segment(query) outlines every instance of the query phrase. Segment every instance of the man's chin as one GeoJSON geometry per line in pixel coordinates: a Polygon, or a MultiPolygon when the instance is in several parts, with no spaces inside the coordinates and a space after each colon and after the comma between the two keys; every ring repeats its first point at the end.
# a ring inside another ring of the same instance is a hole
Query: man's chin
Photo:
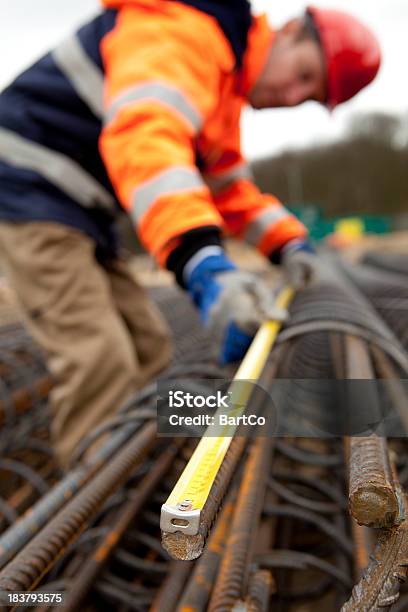
{"type": "Polygon", "coordinates": [[[248,99],[249,103],[252,108],[256,110],[260,110],[274,107],[274,105],[262,100],[254,100],[248,99]]]}
{"type": "Polygon", "coordinates": [[[271,108],[280,108],[284,106],[278,102],[278,100],[272,99],[249,97],[248,101],[251,107],[256,110],[259,110],[271,108]]]}

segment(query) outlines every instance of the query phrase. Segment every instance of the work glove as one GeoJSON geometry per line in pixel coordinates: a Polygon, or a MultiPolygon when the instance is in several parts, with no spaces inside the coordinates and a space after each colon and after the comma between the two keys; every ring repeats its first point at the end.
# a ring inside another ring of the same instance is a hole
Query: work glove
{"type": "Polygon", "coordinates": [[[298,290],[303,289],[320,281],[322,270],[322,263],[319,257],[310,243],[302,239],[296,239],[288,242],[282,249],[281,261],[286,279],[289,285],[298,290]]]}
{"type": "Polygon", "coordinates": [[[228,258],[220,247],[208,247],[194,256],[185,268],[184,281],[187,289],[199,310],[201,320],[210,331],[217,344],[219,361],[224,364],[242,359],[260,325],[267,320],[284,321],[287,317],[287,312],[275,306],[272,290],[254,274],[240,270],[228,258]]]}

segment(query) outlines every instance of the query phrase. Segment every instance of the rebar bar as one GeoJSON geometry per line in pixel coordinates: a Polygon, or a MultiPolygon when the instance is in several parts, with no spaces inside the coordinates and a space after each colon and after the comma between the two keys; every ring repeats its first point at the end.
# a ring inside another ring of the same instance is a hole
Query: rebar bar
{"type": "Polygon", "coordinates": [[[86,527],[89,522],[105,501],[109,495],[116,491],[153,444],[156,432],[156,427],[154,423],[147,423],[139,434],[129,441],[126,445],[107,466],[100,470],[97,476],[89,483],[48,524],[0,573],[0,590],[6,591],[28,591],[35,587],[44,575],[48,572],[67,546],[73,542],[86,527]]]}
{"type": "Polygon", "coordinates": [[[255,534],[266,490],[266,482],[272,456],[271,440],[267,437],[259,437],[253,443],[250,449],[243,475],[233,519],[224,554],[215,586],[209,605],[209,612],[220,612],[230,609],[238,599],[243,599],[246,593],[250,562],[255,534]]]}

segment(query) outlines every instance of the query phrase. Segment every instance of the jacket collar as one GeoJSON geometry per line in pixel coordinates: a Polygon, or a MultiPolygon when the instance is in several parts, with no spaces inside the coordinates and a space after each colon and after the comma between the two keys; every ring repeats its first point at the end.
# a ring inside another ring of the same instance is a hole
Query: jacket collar
{"type": "Polygon", "coordinates": [[[253,18],[253,23],[248,35],[248,40],[243,62],[243,66],[241,73],[239,91],[245,98],[253,87],[258,79],[265,65],[268,55],[269,50],[273,42],[275,36],[275,32],[271,28],[265,15],[253,18]]]}
{"type": "Polygon", "coordinates": [[[253,18],[250,4],[248,0],[176,0],[193,7],[215,18],[223,32],[230,45],[235,58],[236,68],[240,69],[242,67],[244,55],[246,51],[248,35],[252,24],[253,18]]]}

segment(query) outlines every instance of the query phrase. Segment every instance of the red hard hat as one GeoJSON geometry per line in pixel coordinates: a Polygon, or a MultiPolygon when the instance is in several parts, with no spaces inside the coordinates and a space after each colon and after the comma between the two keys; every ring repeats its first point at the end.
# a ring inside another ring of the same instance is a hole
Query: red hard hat
{"type": "Polygon", "coordinates": [[[331,108],[350,99],[375,78],[381,63],[381,51],[378,40],[368,28],[355,18],[348,14],[335,10],[319,9],[315,7],[308,7],[307,11],[311,16],[319,34],[325,58],[327,73],[328,94],[327,105],[331,108]]]}

